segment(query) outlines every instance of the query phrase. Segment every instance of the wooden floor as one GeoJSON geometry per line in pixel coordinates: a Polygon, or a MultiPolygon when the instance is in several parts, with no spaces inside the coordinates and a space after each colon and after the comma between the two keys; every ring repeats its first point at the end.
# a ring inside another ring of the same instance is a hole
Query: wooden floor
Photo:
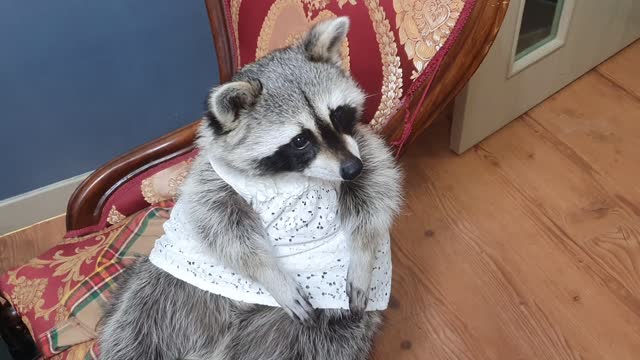
{"type": "Polygon", "coordinates": [[[587,359],[640,360],[640,41],[566,88],[463,155],[458,157],[447,149],[447,129],[442,126],[424,137],[421,144],[411,148],[402,162],[407,173],[407,205],[393,232],[394,275],[392,308],[386,313],[386,323],[377,341],[376,356],[377,360],[440,359],[587,359]]]}
{"type": "MultiPolygon", "coordinates": [[[[448,150],[448,134],[445,126],[437,126],[408,151],[402,162],[406,172],[407,204],[393,231],[394,271],[393,295],[383,330],[376,343],[375,360],[498,359],[502,360],[587,359],[640,360],[640,65],[640,42],[636,44],[591,72],[462,156],[456,156],[448,150]]],[[[9,241],[18,247],[15,234],[0,240],[3,255],[9,241]]],[[[62,231],[59,219],[53,231],[62,231]]],[[[42,236],[31,228],[32,234],[23,236],[42,236]]],[[[52,232],[40,244],[51,241],[52,232]]]]}
{"type": "Polygon", "coordinates": [[[65,233],[65,216],[63,214],[19,230],[15,231],[0,237],[0,273],[17,266],[24,264],[30,259],[38,255],[57,244],[60,243],[65,233]]]}

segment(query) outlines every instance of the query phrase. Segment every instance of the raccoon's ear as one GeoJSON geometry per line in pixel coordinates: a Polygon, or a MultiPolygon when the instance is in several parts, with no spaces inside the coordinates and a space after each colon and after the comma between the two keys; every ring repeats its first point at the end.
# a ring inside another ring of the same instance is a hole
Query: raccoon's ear
{"type": "Polygon", "coordinates": [[[314,26],[304,38],[302,45],[310,60],[324,62],[330,62],[339,65],[341,60],[340,55],[340,48],[346,36],[349,29],[350,22],[348,17],[340,17],[335,19],[324,21],[314,26]]]}
{"type": "Polygon", "coordinates": [[[248,81],[239,81],[231,82],[215,88],[210,93],[207,101],[208,109],[210,114],[207,114],[208,119],[216,132],[226,132],[235,128],[238,124],[238,117],[241,111],[249,109],[255,104],[262,92],[263,88],[260,80],[250,80],[248,81]]]}

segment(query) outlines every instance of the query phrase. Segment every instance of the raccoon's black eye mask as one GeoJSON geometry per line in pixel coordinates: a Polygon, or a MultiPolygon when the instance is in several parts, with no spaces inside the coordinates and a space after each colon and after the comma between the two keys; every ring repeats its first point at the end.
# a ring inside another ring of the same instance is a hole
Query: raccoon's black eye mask
{"type": "Polygon", "coordinates": [[[354,107],[347,105],[342,105],[330,111],[330,119],[334,128],[341,133],[349,135],[353,135],[353,130],[357,122],[357,111],[354,107]]]}
{"type": "Polygon", "coordinates": [[[303,171],[316,156],[318,152],[318,142],[310,129],[304,129],[302,132],[292,138],[289,143],[282,145],[271,155],[261,159],[258,162],[258,167],[262,173],[268,174],[273,173],[303,171]]]}

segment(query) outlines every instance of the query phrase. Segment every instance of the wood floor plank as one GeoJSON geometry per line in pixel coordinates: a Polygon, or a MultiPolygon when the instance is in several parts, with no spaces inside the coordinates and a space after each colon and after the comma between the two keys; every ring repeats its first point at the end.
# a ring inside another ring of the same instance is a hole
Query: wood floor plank
{"type": "Polygon", "coordinates": [[[65,233],[65,215],[63,214],[15,232],[0,236],[0,273],[17,266],[24,264],[29,260],[62,241],[62,238],[65,233]]]}
{"type": "Polygon", "coordinates": [[[632,301],[636,307],[636,311],[640,311],[638,300],[640,296],[640,258],[638,234],[638,225],[640,221],[640,186],[636,180],[640,172],[640,150],[638,149],[640,133],[640,104],[637,99],[617,89],[595,73],[559,93],[554,101],[543,104],[531,112],[533,127],[537,124],[563,144],[563,147],[580,154],[582,161],[591,167],[593,175],[612,196],[608,198],[601,198],[601,204],[594,204],[595,213],[599,213],[602,218],[617,216],[621,218],[606,231],[593,234],[589,239],[592,243],[592,250],[601,252],[596,260],[616,274],[616,279],[622,282],[623,286],[613,286],[620,291],[620,295],[632,301]],[[583,119],[565,118],[563,127],[558,127],[559,114],[573,111],[580,106],[584,115],[583,119]],[[579,103],[559,105],[559,103],[569,98],[581,98],[579,103]],[[562,130],[567,128],[579,130],[569,132],[562,130]],[[590,105],[583,107],[583,102],[590,105]]]}
{"type": "Polygon", "coordinates": [[[637,235],[639,231],[638,223],[633,214],[617,204],[617,200],[588,169],[581,171],[582,163],[572,163],[572,156],[565,157],[555,151],[553,142],[547,142],[544,136],[554,136],[547,133],[534,131],[536,124],[529,118],[512,123],[507,130],[510,136],[496,136],[479,146],[488,153],[501,154],[493,162],[499,162],[502,175],[515,185],[523,198],[537,205],[530,212],[554,226],[564,235],[558,243],[558,251],[566,251],[574,257],[582,270],[618,298],[619,302],[635,314],[634,318],[640,321],[640,246],[637,235]],[[548,174],[565,174],[552,179],[548,179],[548,174]]]}
{"type": "MultiPolygon", "coordinates": [[[[573,359],[578,357],[558,329],[550,320],[536,301],[503,261],[500,250],[484,243],[480,237],[482,231],[476,227],[482,224],[474,219],[476,214],[465,214],[466,208],[457,208],[459,202],[451,192],[465,183],[455,179],[477,180],[478,172],[470,171],[462,177],[455,176],[449,171],[458,171],[472,165],[475,159],[466,155],[459,158],[449,153],[445,143],[437,147],[426,149],[426,154],[414,162],[405,160],[404,165],[410,169],[407,187],[409,191],[409,215],[400,219],[394,231],[397,247],[394,253],[402,252],[419,258],[411,262],[420,269],[418,273],[440,292],[464,321],[467,330],[475,343],[472,347],[479,355],[499,359],[573,359]],[[434,177],[436,172],[446,178],[434,177]],[[420,195],[416,199],[414,193],[420,195]]],[[[396,260],[395,272],[401,272],[407,265],[396,260]]],[[[439,142],[447,136],[438,136],[425,140],[429,142],[439,142]]],[[[491,194],[494,188],[479,188],[480,193],[491,194]]],[[[436,336],[427,332],[427,338],[436,336]]],[[[457,353],[453,358],[463,356],[457,353]]],[[[406,154],[409,159],[414,154],[406,154]]]]}
{"type": "Polygon", "coordinates": [[[622,200],[636,213],[640,214],[640,183],[637,179],[640,174],[640,101],[615,85],[596,72],[591,72],[529,112],[530,116],[567,146],[566,147],[580,156],[597,174],[606,180],[606,186],[610,186],[622,200]]]}
{"type": "Polygon", "coordinates": [[[640,100],[640,68],[639,64],[640,60],[640,39],[632,44],[615,56],[599,66],[598,66],[597,70],[614,82],[635,96],[640,100]]]}
{"type": "MultiPolygon", "coordinates": [[[[640,246],[637,235],[640,231],[640,219],[634,205],[618,194],[619,189],[595,169],[590,168],[581,173],[577,171],[586,160],[582,158],[576,159],[575,153],[568,156],[555,156],[553,160],[546,156],[545,164],[549,169],[549,163],[555,160],[558,170],[572,175],[565,180],[554,182],[553,191],[563,196],[556,196],[538,191],[532,196],[545,200],[547,216],[551,216],[553,208],[560,214],[558,224],[575,239],[575,245],[585,252],[589,259],[582,257],[583,265],[592,265],[588,260],[594,260],[596,268],[595,272],[610,285],[610,290],[624,298],[630,307],[640,316],[640,246]],[[574,166],[565,162],[572,160],[579,162],[574,166]]],[[[546,154],[551,155],[559,140],[552,134],[541,127],[539,123],[527,116],[522,122],[549,143],[546,154]]],[[[528,173],[529,179],[537,178],[537,173],[528,173]]]]}
{"type": "MultiPolygon", "coordinates": [[[[521,191],[502,176],[500,158],[489,157],[486,164],[475,162],[457,166],[458,174],[448,173],[449,178],[471,179],[452,189],[458,206],[466,212],[480,234],[479,238],[488,253],[493,252],[494,259],[498,259],[523,288],[521,292],[532,298],[556,326],[560,327],[564,335],[582,354],[602,351],[602,344],[597,344],[597,339],[618,333],[620,342],[600,355],[615,358],[633,358],[632,354],[637,353],[640,342],[636,315],[625,307],[605,287],[594,283],[593,278],[586,274],[572,253],[568,253],[557,247],[558,243],[569,243],[573,240],[547,218],[539,215],[537,199],[530,199],[522,195],[521,191]],[[609,306],[616,308],[605,312],[600,309],[609,306]]],[[[437,174],[440,167],[433,166],[432,173],[437,174]]],[[[518,180],[526,186],[526,175],[518,180]]],[[[504,137],[513,135],[505,130],[504,137]]],[[[477,151],[476,155],[482,158],[484,154],[477,151]]],[[[438,182],[444,180],[435,177],[434,181],[438,182]]]]}
{"type": "MultiPolygon", "coordinates": [[[[553,109],[545,112],[539,108],[487,140],[473,151],[460,157],[451,156],[440,142],[448,136],[434,132],[424,139],[426,146],[407,155],[403,162],[408,170],[408,215],[400,219],[394,231],[395,253],[406,253],[411,263],[455,313],[471,336],[469,350],[496,359],[553,359],[558,358],[635,359],[640,350],[638,299],[639,241],[638,221],[640,213],[636,195],[639,152],[640,124],[628,122],[639,118],[633,94],[593,72],[550,100],[553,109]],[[578,146],[556,134],[577,134],[578,146]],[[547,122],[538,122],[538,116],[547,122]]],[[[401,337],[428,338],[435,336],[420,326],[424,320],[403,316],[400,320],[390,316],[386,329],[403,329],[402,337],[386,330],[381,347],[402,343],[401,337]]],[[[394,288],[394,296],[422,301],[401,288],[394,288]]],[[[404,272],[409,266],[396,259],[395,272],[404,272]]]]}
{"type": "Polygon", "coordinates": [[[445,301],[432,284],[425,283],[429,280],[417,272],[419,268],[408,255],[399,247],[394,250],[395,262],[403,265],[394,273],[393,286],[394,296],[389,310],[385,313],[386,323],[376,343],[375,359],[423,359],[427,358],[440,359],[489,359],[470,332],[465,326],[460,317],[445,301]]]}

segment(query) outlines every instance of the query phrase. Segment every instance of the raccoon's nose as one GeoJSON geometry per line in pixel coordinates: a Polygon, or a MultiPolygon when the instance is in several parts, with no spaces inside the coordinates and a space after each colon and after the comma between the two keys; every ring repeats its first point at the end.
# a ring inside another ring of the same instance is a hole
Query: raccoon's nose
{"type": "Polygon", "coordinates": [[[361,172],[363,168],[363,164],[362,164],[361,160],[356,157],[352,157],[341,164],[340,173],[341,177],[345,180],[352,180],[356,178],[361,172]]]}

